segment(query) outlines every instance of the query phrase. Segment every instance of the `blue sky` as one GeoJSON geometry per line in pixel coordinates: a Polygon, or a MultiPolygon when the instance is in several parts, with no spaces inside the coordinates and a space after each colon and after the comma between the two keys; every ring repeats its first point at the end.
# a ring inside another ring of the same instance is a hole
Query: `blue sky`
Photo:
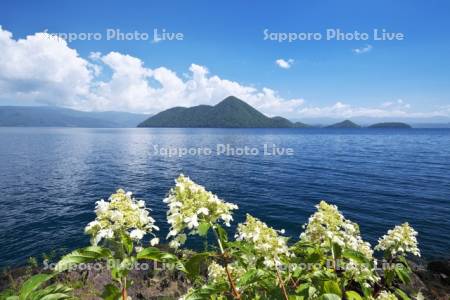
{"type": "MultiPolygon", "coordinates": [[[[137,58],[149,72],[161,67],[173,72],[186,83],[195,74],[188,71],[192,64],[207,68],[209,78],[214,76],[256,89],[248,101],[268,114],[272,111],[293,118],[316,118],[321,112],[330,117],[373,117],[392,118],[421,118],[444,119],[450,115],[450,3],[446,1],[287,1],[282,4],[274,1],[94,1],[2,1],[0,12],[0,24],[3,30],[10,32],[14,41],[45,30],[54,33],[105,33],[108,28],[118,29],[122,32],[148,32],[152,38],[154,29],[184,34],[183,41],[120,41],[110,40],[72,41],[66,46],[77,51],[77,55],[90,63],[99,65],[102,71],[89,80],[89,85],[105,82],[112,84],[110,79],[118,69],[110,66],[120,58],[106,58],[108,53],[115,52],[137,58]],[[320,32],[338,28],[345,32],[366,32],[371,35],[369,41],[338,41],[332,40],[281,42],[264,40],[264,30],[271,32],[320,32]],[[403,33],[406,38],[401,41],[373,41],[372,34],[374,29],[403,33]],[[255,96],[265,88],[275,91],[278,102],[270,102],[270,96],[255,96]],[[91,52],[100,52],[98,62],[88,61],[91,52]],[[275,62],[280,59],[291,62],[288,68],[282,68],[275,62]],[[289,109],[277,109],[286,99],[289,109]],[[390,116],[390,109],[396,112],[390,116]],[[355,49],[361,49],[359,55],[355,49]]],[[[8,78],[8,93],[0,94],[0,104],[51,104],[86,109],[105,109],[154,112],[177,102],[172,99],[156,104],[127,104],[115,105],[110,103],[102,108],[101,103],[109,102],[108,93],[95,91],[95,96],[78,95],[70,101],[60,103],[31,96],[13,97],[24,94],[18,82],[10,82],[16,77],[9,73],[0,75],[8,78]]],[[[203,101],[212,104],[219,101],[213,97],[222,95],[225,83],[221,83],[221,90],[205,96],[204,91],[195,95],[183,93],[176,94],[180,99],[183,95],[191,100],[179,99],[181,105],[193,105],[203,101]]],[[[142,76],[156,89],[162,83],[144,72],[142,76]]],[[[161,94],[146,90],[143,97],[151,98],[161,94]]],[[[113,87],[108,87],[110,91],[126,83],[122,80],[113,87]]],[[[44,84],[33,79],[27,86],[44,84]]],[[[168,97],[169,83],[162,98],[168,97]]],[[[56,93],[65,96],[65,92],[55,89],[56,93]]],[[[205,89],[215,88],[212,82],[205,89]]],[[[45,83],[52,82],[50,77],[45,83]]]]}

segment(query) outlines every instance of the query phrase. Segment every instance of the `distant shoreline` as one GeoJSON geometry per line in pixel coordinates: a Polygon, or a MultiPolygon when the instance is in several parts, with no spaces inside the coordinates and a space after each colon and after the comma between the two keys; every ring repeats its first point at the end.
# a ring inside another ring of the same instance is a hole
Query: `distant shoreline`
{"type": "Polygon", "coordinates": [[[388,130],[399,129],[406,131],[419,129],[428,130],[437,130],[435,129],[449,130],[450,127],[417,127],[413,125],[411,128],[396,128],[392,127],[388,128],[370,128],[367,126],[363,126],[359,128],[331,128],[326,126],[320,127],[313,126],[304,128],[286,127],[281,128],[279,127],[276,128],[272,127],[92,127],[70,126],[8,126],[0,125],[0,128],[34,128],[75,129],[135,129],[139,130],[146,129],[231,129],[229,130],[238,129],[258,129],[265,130],[269,129],[282,130],[297,130],[301,131],[316,130],[327,130],[331,131],[342,130],[347,130],[351,131],[356,129],[357,130],[379,131],[388,130]]]}
{"type": "Polygon", "coordinates": [[[450,128],[450,122],[435,122],[428,120],[421,122],[408,121],[408,123],[397,121],[364,120],[357,118],[361,124],[348,120],[331,124],[335,120],[325,121],[291,121],[282,117],[268,117],[241,100],[234,97],[229,97],[214,107],[205,105],[189,108],[174,108],[152,115],[110,111],[100,112],[91,112],[81,111],[59,107],[31,106],[0,106],[0,127],[18,127],[67,128],[133,128],[138,127],[161,128],[279,128],[300,128],[305,129],[330,128],[363,128],[374,127],[391,129],[403,127],[440,129],[441,128],[450,128]]]}

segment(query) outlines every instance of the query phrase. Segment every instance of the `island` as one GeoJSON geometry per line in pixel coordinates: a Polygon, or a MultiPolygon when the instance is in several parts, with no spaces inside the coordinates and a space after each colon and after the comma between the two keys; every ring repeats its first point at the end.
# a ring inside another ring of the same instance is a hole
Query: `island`
{"type": "Polygon", "coordinates": [[[277,116],[272,118],[265,115],[245,102],[233,96],[229,96],[214,106],[206,105],[200,105],[188,108],[184,107],[174,107],[161,112],[149,118],[137,126],[140,127],[154,127],[189,128],[306,128],[310,126],[300,122],[294,123],[285,118],[277,116]]]}
{"type": "Polygon", "coordinates": [[[378,123],[368,126],[368,128],[397,128],[408,129],[413,127],[408,124],[400,122],[385,122],[381,123],[378,123]]]}
{"type": "Polygon", "coordinates": [[[361,128],[361,126],[349,120],[344,120],[344,121],[327,126],[324,128],[361,128]]]}

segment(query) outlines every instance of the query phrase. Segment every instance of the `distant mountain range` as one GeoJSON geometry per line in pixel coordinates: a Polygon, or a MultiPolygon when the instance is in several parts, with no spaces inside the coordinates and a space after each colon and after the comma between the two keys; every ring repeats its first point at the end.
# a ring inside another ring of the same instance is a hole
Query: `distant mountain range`
{"type": "Polygon", "coordinates": [[[84,112],[71,109],[56,107],[42,107],[20,106],[0,106],[0,126],[11,127],[83,127],[100,128],[104,127],[109,128],[128,128],[135,127],[150,115],[121,112],[84,112]]]}
{"type": "MultiPolygon", "coordinates": [[[[345,120],[328,126],[316,125],[310,125],[300,122],[294,122],[282,117],[268,117],[240,99],[230,96],[223,100],[215,106],[203,105],[188,108],[184,107],[175,107],[161,112],[153,116],[141,114],[122,112],[87,112],[58,107],[8,106],[0,106],[0,127],[53,127],[120,128],[144,127],[213,128],[364,128],[411,128],[409,124],[398,122],[387,122],[361,126],[349,120],[345,120]]],[[[412,125],[415,128],[450,128],[450,123],[425,123],[412,125]]]]}
{"type": "Polygon", "coordinates": [[[223,100],[215,106],[203,105],[188,108],[182,107],[175,107],[161,112],[149,118],[137,126],[140,127],[185,127],[194,128],[198,127],[205,128],[303,128],[309,126],[300,122],[294,123],[282,117],[276,117],[270,118],[260,112],[245,102],[235,97],[231,96],[223,100]]]}
{"type": "MultiPolygon", "coordinates": [[[[161,112],[149,118],[137,126],[140,127],[152,127],[197,128],[306,128],[315,127],[301,122],[292,122],[282,117],[269,117],[263,114],[245,102],[233,96],[229,96],[215,106],[203,105],[188,108],[184,107],[175,107],[161,112]]],[[[411,126],[406,124],[397,122],[391,123],[379,123],[370,126],[376,128],[406,128],[411,126]]],[[[362,128],[350,120],[346,120],[335,124],[324,127],[326,128],[362,128]]]]}

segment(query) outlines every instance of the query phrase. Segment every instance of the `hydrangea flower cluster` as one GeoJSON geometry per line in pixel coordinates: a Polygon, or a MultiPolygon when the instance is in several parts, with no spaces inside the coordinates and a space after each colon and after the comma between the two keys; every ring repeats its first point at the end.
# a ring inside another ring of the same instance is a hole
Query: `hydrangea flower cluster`
{"type": "Polygon", "coordinates": [[[283,257],[288,257],[292,255],[289,251],[287,243],[288,238],[278,235],[284,233],[284,230],[277,231],[258,219],[248,214],[247,214],[245,223],[238,225],[236,236],[235,235],[237,241],[245,241],[253,244],[259,256],[264,257],[264,264],[268,267],[281,266],[283,257]]]}
{"type": "Polygon", "coordinates": [[[360,235],[359,226],[355,223],[349,220],[345,219],[336,206],[329,204],[322,200],[316,207],[318,211],[311,216],[308,223],[303,226],[307,229],[299,236],[302,241],[314,243],[327,248],[330,244],[330,241],[339,245],[339,246],[361,252],[369,259],[373,257],[373,252],[369,243],[363,241],[360,235]]]}
{"type": "Polygon", "coordinates": [[[85,227],[85,232],[92,236],[91,241],[92,245],[97,245],[103,239],[109,239],[120,238],[120,234],[127,234],[133,241],[139,241],[148,233],[152,234],[153,238],[150,242],[152,246],[158,244],[159,240],[153,233],[153,230],[160,230],[155,224],[155,220],[149,215],[149,210],[145,205],[145,201],[133,198],[131,192],[126,192],[122,189],[118,189],[115,194],[112,194],[107,201],[101,200],[96,202],[96,209],[95,207],[96,218],[85,227]]]}
{"type": "MultiPolygon", "coordinates": [[[[219,264],[213,261],[213,262],[209,264],[208,269],[208,279],[213,282],[215,283],[226,282],[228,281],[226,273],[225,268],[219,264]]],[[[239,278],[243,276],[246,272],[246,270],[242,267],[235,263],[232,263],[227,266],[230,273],[233,278],[239,278]]]]}
{"type": "Polygon", "coordinates": [[[233,220],[232,211],[239,208],[237,205],[223,201],[200,185],[181,174],[175,181],[176,183],[175,187],[170,190],[168,197],[163,200],[168,205],[169,209],[167,215],[168,222],[171,226],[170,231],[167,238],[172,238],[169,244],[170,247],[177,248],[186,241],[185,229],[190,234],[194,234],[198,233],[198,228],[201,223],[207,223],[212,225],[219,221],[223,221],[226,226],[230,226],[230,222],[233,220]]]}
{"type": "Polygon", "coordinates": [[[377,296],[376,300],[398,300],[398,299],[395,295],[390,292],[386,291],[381,291],[379,295],[377,296]]]}
{"type": "MultiPolygon", "coordinates": [[[[300,236],[301,241],[317,245],[327,249],[331,248],[331,243],[334,243],[345,249],[357,251],[363,254],[368,261],[374,261],[373,252],[369,243],[364,241],[360,235],[359,226],[355,223],[349,220],[345,219],[343,215],[338,210],[337,206],[329,204],[322,200],[316,207],[318,211],[309,218],[309,222],[304,225],[305,230],[300,236]]],[[[367,280],[375,282],[379,279],[373,271],[366,265],[358,263],[354,261],[351,261],[345,266],[347,275],[359,282],[367,280]]]]}
{"type": "Polygon", "coordinates": [[[416,256],[420,256],[420,251],[418,247],[418,243],[416,237],[418,233],[407,223],[403,223],[405,224],[395,226],[394,229],[389,230],[386,235],[379,239],[379,244],[374,248],[377,250],[382,250],[388,252],[392,257],[398,254],[402,255],[407,253],[411,253],[416,256]]]}

